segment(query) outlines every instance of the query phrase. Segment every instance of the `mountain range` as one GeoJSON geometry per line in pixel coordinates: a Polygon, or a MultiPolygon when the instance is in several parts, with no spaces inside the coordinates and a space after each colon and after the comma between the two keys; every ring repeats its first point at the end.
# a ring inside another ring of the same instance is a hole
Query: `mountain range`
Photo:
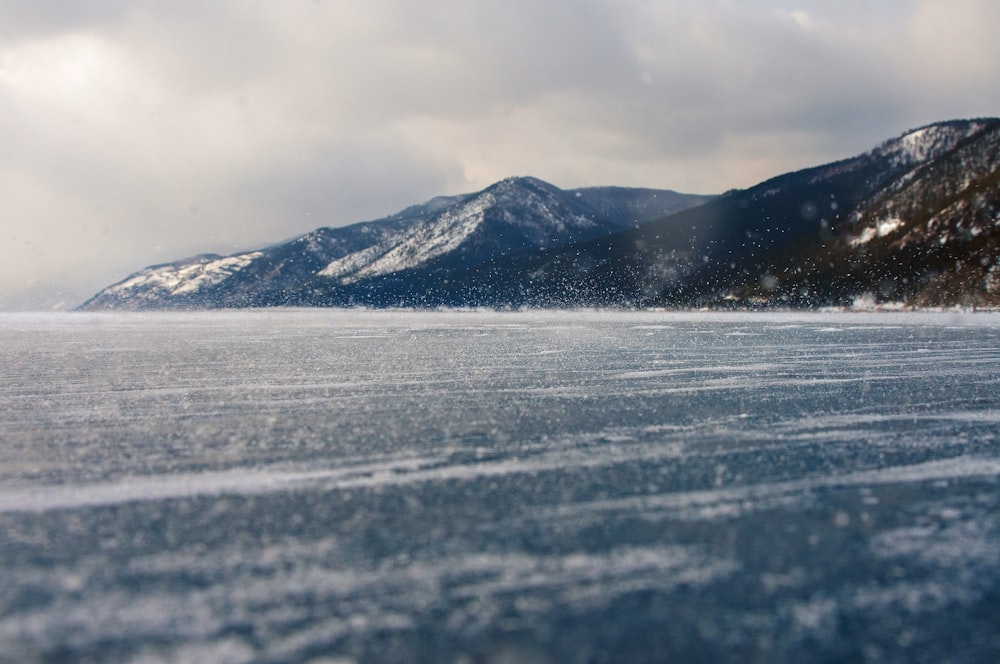
{"type": "Polygon", "coordinates": [[[229,256],[207,254],[144,269],[99,292],[79,307],[86,310],[303,306],[435,307],[439,306],[782,307],[844,306],[859,302],[922,306],[1000,306],[1000,118],[942,122],[912,130],[856,157],[772,178],[751,188],[713,196],[687,195],[668,190],[604,187],[564,190],[532,177],[507,178],[477,193],[435,198],[382,219],[334,228],[324,227],[276,245],[229,256]]]}

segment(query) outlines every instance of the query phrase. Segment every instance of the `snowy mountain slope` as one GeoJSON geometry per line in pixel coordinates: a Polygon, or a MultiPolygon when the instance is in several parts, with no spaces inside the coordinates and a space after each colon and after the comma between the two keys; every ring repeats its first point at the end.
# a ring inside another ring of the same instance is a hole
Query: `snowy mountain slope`
{"type": "Polygon", "coordinates": [[[978,132],[935,159],[924,163],[890,186],[861,202],[838,232],[795,260],[794,270],[787,264],[774,290],[781,292],[802,288],[806,281],[823,285],[829,296],[845,299],[862,296],[871,301],[889,301],[921,306],[960,305],[1000,305],[997,275],[1000,267],[1000,123],[983,124],[978,132]]]}
{"type": "MultiPolygon", "coordinates": [[[[904,227],[893,215],[881,215],[864,230],[859,219],[869,219],[873,213],[863,212],[887,196],[910,196],[921,187],[950,192],[977,191],[977,196],[964,196],[946,205],[947,195],[914,198],[914,209],[932,209],[950,220],[934,222],[961,235],[971,215],[990,216],[990,185],[976,173],[994,160],[990,139],[1000,119],[944,122],[910,131],[854,158],[779,176],[746,190],[733,191],[703,205],[601,240],[569,246],[543,255],[524,256],[511,263],[474,271],[465,277],[469,289],[482,294],[489,284],[497,284],[494,301],[550,306],[719,306],[762,305],[807,306],[850,303],[858,295],[878,289],[877,271],[858,270],[852,282],[835,278],[851,252],[821,257],[825,247],[837,238],[876,238],[904,227]],[[834,268],[820,268],[832,261],[834,268]]],[[[936,241],[925,233],[899,268],[900,276],[916,282],[926,279],[930,264],[915,259],[936,241]]],[[[955,255],[953,262],[994,260],[996,253],[985,249],[982,256],[955,255]]],[[[860,257],[862,267],[877,256],[860,257]]]]}
{"type": "Polygon", "coordinates": [[[154,303],[164,297],[185,295],[209,288],[222,282],[245,268],[255,260],[261,257],[261,252],[250,253],[224,257],[213,254],[199,255],[186,260],[163,265],[152,266],[144,269],[116,285],[115,290],[117,297],[131,300],[137,303],[147,302],[154,303]]]}
{"type": "Polygon", "coordinates": [[[228,307],[315,303],[317,297],[332,305],[355,302],[356,284],[368,284],[361,289],[369,292],[380,279],[427,269],[439,272],[446,267],[467,269],[509,254],[550,248],[605,235],[646,220],[659,209],[682,209],[706,202],[709,198],[648,189],[597,188],[567,192],[535,178],[519,177],[504,180],[474,194],[439,197],[379,220],[338,228],[321,228],[281,244],[230,257],[202,256],[145,269],[101,291],[80,307],[86,309],[126,309],[228,307]]]}
{"type": "Polygon", "coordinates": [[[294,290],[329,263],[368,247],[391,241],[402,233],[401,226],[406,221],[391,220],[384,222],[369,222],[338,229],[321,228],[295,238],[289,242],[233,256],[201,255],[167,264],[148,267],[101,291],[82,305],[81,309],[132,309],[193,308],[231,306],[254,306],[263,297],[277,298],[294,290]]]}
{"type": "Polygon", "coordinates": [[[873,157],[888,160],[894,166],[910,167],[935,159],[954,149],[959,143],[980,132],[990,124],[990,120],[973,120],[971,121],[955,121],[938,123],[909,131],[897,138],[885,142],[871,153],[873,157]]]}
{"type": "Polygon", "coordinates": [[[342,267],[351,256],[335,262],[320,272],[318,276],[339,276],[345,284],[377,276],[413,269],[459,249],[463,244],[475,241],[488,225],[499,238],[488,255],[532,248],[543,248],[594,235],[605,235],[618,229],[614,223],[598,218],[587,208],[567,206],[565,193],[543,182],[530,178],[511,178],[493,185],[479,194],[447,207],[424,223],[415,226],[378,256],[366,254],[367,261],[354,261],[360,268],[347,274],[342,267]]]}

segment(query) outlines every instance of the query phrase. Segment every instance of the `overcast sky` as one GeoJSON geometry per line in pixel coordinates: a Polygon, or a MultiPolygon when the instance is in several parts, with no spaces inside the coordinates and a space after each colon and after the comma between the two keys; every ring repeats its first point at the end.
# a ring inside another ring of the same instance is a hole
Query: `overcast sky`
{"type": "Polygon", "coordinates": [[[508,175],[534,175],[562,187],[608,184],[660,187],[699,194],[749,186],[775,174],[857,154],[909,128],[943,119],[1000,115],[1000,3],[993,0],[212,0],[0,0],[0,309],[72,307],[97,290],[147,265],[209,251],[225,254],[266,245],[324,225],[337,226],[384,215],[439,194],[474,191],[508,175]]]}

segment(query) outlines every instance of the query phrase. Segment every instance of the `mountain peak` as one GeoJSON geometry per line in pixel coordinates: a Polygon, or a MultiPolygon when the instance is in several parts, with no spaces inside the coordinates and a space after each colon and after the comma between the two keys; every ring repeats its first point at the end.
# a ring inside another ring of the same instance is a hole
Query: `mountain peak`
{"type": "Polygon", "coordinates": [[[495,183],[495,185],[508,184],[538,186],[553,187],[555,186],[538,178],[533,176],[509,176],[495,183]]]}
{"type": "Polygon", "coordinates": [[[565,192],[552,184],[538,178],[530,176],[511,176],[491,184],[479,193],[533,192],[533,193],[544,192],[551,195],[558,195],[565,192]]]}

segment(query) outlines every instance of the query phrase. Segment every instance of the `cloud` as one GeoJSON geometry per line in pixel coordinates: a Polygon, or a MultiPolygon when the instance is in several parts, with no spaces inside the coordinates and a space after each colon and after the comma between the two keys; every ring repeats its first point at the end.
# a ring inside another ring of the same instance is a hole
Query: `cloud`
{"type": "Polygon", "coordinates": [[[474,190],[510,174],[531,174],[567,187],[608,183],[708,192],[752,184],[776,173],[854,154],[913,125],[958,116],[994,114],[1000,98],[994,87],[1000,55],[988,29],[1000,22],[1000,5],[985,1],[896,0],[875,5],[860,0],[741,3],[724,0],[510,0],[413,2],[401,0],[176,1],[96,0],[61,4],[0,0],[0,193],[9,204],[0,244],[0,309],[20,292],[39,292],[52,283],[62,299],[81,298],[138,267],[203,251],[230,251],[265,244],[326,224],[338,225],[385,214],[434,195],[474,190]]]}
{"type": "Polygon", "coordinates": [[[996,26],[1000,24],[1000,4],[986,0],[956,0],[946,3],[922,0],[915,4],[914,10],[904,25],[903,48],[895,52],[898,65],[912,89],[924,91],[934,90],[936,99],[926,100],[931,108],[951,106],[956,97],[964,103],[986,112],[996,113],[998,98],[990,79],[995,80],[1000,54],[1000,44],[996,38],[996,26]]]}

